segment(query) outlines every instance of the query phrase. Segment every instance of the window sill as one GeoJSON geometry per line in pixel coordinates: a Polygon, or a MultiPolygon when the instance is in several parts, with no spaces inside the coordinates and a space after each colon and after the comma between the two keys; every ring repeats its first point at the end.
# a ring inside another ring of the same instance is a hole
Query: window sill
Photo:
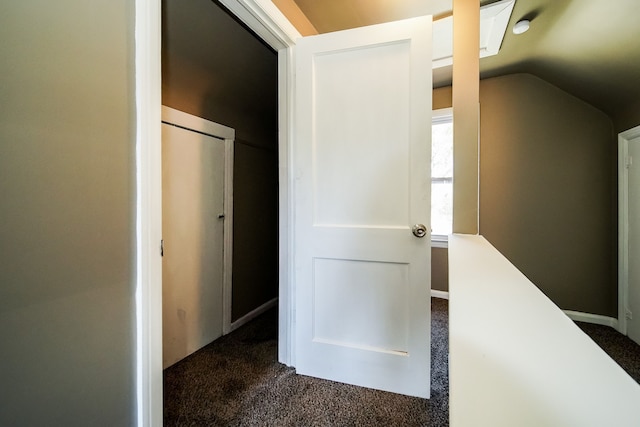
{"type": "Polygon", "coordinates": [[[434,248],[443,248],[447,249],[448,247],[448,236],[444,235],[432,235],[431,238],[431,247],[434,248]]]}

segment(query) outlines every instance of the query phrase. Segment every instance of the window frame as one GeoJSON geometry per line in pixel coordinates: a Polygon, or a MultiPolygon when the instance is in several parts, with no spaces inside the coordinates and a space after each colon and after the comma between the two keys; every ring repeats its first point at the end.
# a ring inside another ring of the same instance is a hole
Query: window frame
{"type": "MultiPolygon", "coordinates": [[[[438,124],[449,123],[453,123],[453,108],[449,107],[435,110],[432,110],[432,126],[438,124]]],[[[431,248],[448,248],[448,235],[431,234],[431,248]]],[[[433,178],[431,175],[431,182],[433,182],[433,178]]],[[[433,173],[430,171],[430,175],[433,173]]],[[[433,144],[433,141],[430,142],[433,144]]]]}

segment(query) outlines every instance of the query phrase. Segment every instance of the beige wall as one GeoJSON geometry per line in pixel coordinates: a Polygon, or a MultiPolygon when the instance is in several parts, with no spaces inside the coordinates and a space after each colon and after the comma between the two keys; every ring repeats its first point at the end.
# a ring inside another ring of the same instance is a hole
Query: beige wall
{"type": "Polygon", "coordinates": [[[294,26],[302,36],[316,35],[318,32],[311,22],[309,21],[307,17],[300,9],[295,0],[273,0],[273,2],[294,26]]]}
{"type": "MultiPolygon", "coordinates": [[[[606,115],[555,87],[531,75],[518,74],[482,80],[480,86],[481,118],[480,169],[480,232],[561,308],[617,317],[616,260],[616,145],[611,121],[606,115]]],[[[446,108],[451,88],[436,89],[434,96],[434,108],[446,108]]]]}
{"type": "Polygon", "coordinates": [[[452,96],[453,112],[453,156],[454,160],[453,177],[455,188],[453,195],[453,208],[452,229],[454,233],[471,234],[478,234],[479,198],[478,190],[479,166],[479,141],[480,137],[479,122],[479,58],[477,51],[480,40],[480,5],[466,0],[453,0],[453,56],[452,78],[453,84],[452,96]]]}
{"type": "Polygon", "coordinates": [[[277,255],[278,251],[277,228],[277,55],[249,32],[219,6],[210,0],[163,0],[162,101],[165,105],[236,129],[236,141],[234,167],[234,228],[232,320],[236,320],[264,303],[277,296],[277,255]]]}
{"type": "Polygon", "coordinates": [[[431,289],[448,292],[448,253],[446,248],[432,248],[431,253],[431,289]]]}
{"type": "Polygon", "coordinates": [[[561,308],[617,317],[615,266],[616,219],[612,212],[615,201],[615,159],[616,147],[611,120],[602,112],[531,75],[522,74],[484,80],[481,85],[481,113],[480,232],[561,308]]]}
{"type": "Polygon", "coordinates": [[[0,219],[0,426],[33,425],[134,425],[134,241],[135,187],[134,160],[133,3],[124,0],[90,2],[75,0],[56,1],[1,1],[0,13],[0,219]]]}
{"type": "Polygon", "coordinates": [[[432,104],[434,110],[452,107],[452,86],[447,86],[449,87],[445,87],[434,89],[432,99],[432,104]]]}

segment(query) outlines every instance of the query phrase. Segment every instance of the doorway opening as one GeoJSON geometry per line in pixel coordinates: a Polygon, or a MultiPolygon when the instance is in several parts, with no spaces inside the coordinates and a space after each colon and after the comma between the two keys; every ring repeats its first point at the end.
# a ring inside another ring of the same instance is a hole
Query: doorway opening
{"type": "MultiPolygon", "coordinates": [[[[178,174],[184,177],[192,173],[201,177],[194,183],[186,183],[178,193],[176,210],[182,214],[190,202],[198,212],[183,221],[193,227],[194,220],[203,223],[204,229],[193,235],[191,249],[184,249],[180,260],[168,272],[167,257],[163,262],[163,278],[176,289],[185,284],[167,276],[191,263],[201,268],[192,280],[209,281],[205,274],[220,280],[219,249],[223,246],[224,290],[192,291],[190,295],[195,314],[173,305],[164,316],[166,325],[172,325],[172,335],[164,337],[165,345],[176,344],[183,350],[187,337],[197,344],[164,362],[165,373],[179,371],[182,363],[178,359],[192,360],[208,353],[211,346],[222,340],[219,336],[234,331],[277,305],[278,287],[278,54],[251,32],[218,2],[199,0],[186,3],[176,0],[162,0],[162,104],[187,118],[187,125],[172,129],[174,133],[189,134],[184,128],[193,128],[194,123],[205,123],[210,129],[197,128],[191,134],[197,147],[189,166],[185,166],[178,174]],[[223,208],[206,206],[193,200],[203,193],[214,194],[213,183],[223,175],[225,186],[232,183],[233,192],[225,191],[223,208]],[[223,223],[225,229],[221,243],[216,235],[223,223]],[[190,315],[200,316],[200,326],[194,326],[190,315]],[[214,239],[216,243],[214,249],[208,248],[214,239]],[[222,299],[222,304],[214,298],[213,293],[222,299]],[[198,185],[201,191],[191,194],[198,185]],[[223,312],[221,323],[219,312],[223,312]]],[[[165,255],[169,257],[170,243],[164,235],[165,255]]],[[[187,156],[186,150],[178,147],[174,155],[187,156]]],[[[200,380],[205,380],[206,373],[202,373],[200,380]]],[[[171,227],[181,227],[179,221],[171,227]]],[[[163,198],[168,196],[163,188],[163,198]]]]}

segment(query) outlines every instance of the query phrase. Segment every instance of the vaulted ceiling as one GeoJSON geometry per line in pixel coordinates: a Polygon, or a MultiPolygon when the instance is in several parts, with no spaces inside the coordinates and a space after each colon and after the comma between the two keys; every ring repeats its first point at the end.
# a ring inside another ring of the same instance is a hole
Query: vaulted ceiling
{"type": "MultiPolygon", "coordinates": [[[[521,72],[531,73],[559,87],[608,114],[620,131],[640,123],[640,0],[517,0],[499,55],[480,59],[481,78],[521,72]],[[510,30],[516,22],[524,17],[531,20],[531,29],[522,35],[514,35],[510,30]]],[[[319,33],[328,32],[428,14],[432,14],[436,18],[452,14],[452,0],[293,0],[319,33]]],[[[452,84],[450,70],[434,74],[434,87],[452,84]]],[[[492,3],[496,0],[483,0],[482,5],[492,3]]],[[[277,5],[283,1],[273,0],[277,5]]]]}

